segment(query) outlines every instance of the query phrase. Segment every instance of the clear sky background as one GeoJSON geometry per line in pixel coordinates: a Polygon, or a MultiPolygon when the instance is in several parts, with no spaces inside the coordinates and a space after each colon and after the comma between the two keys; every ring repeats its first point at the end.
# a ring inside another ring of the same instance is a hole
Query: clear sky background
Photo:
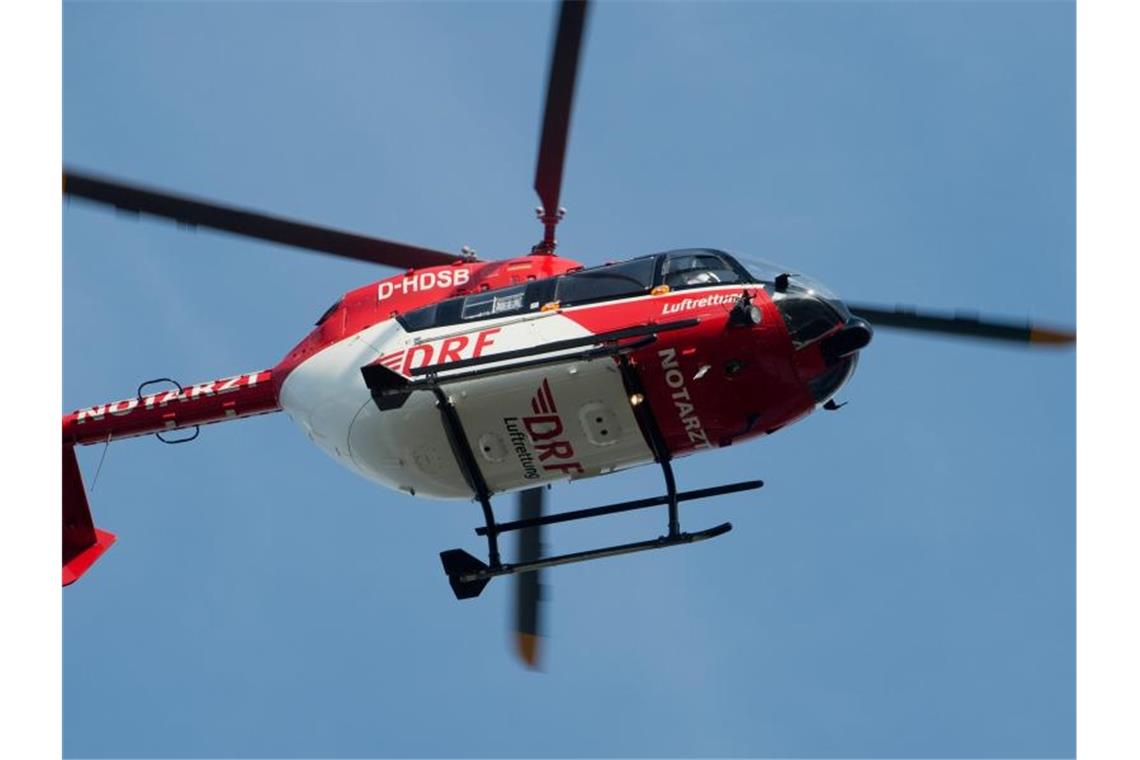
{"type": "MultiPolygon", "coordinates": [[[[82,581],[64,592],[64,752],[70,756],[1062,756],[1074,754],[1074,351],[1037,352],[879,332],[839,400],[852,402],[837,413],[821,413],[766,440],[678,462],[682,489],[759,476],[765,489],[682,508],[683,525],[693,530],[731,519],[736,530],[710,543],[551,571],[546,673],[522,670],[508,647],[509,583],[494,581],[477,601],[456,602],[439,567],[438,550],[459,546],[481,553],[476,505],[415,500],[360,480],[325,457],[282,414],[205,428],[197,443],[171,448],[146,438],[111,445],[91,497],[97,521],[120,540],[82,581]]],[[[1074,9],[1071,3],[608,3],[594,9],[585,49],[563,195],[562,252],[590,264],[690,244],[721,247],[768,258],[817,277],[851,300],[899,302],[1074,324],[1074,9]]],[[[531,184],[554,7],[547,4],[70,3],[64,5],[64,159],[72,165],[269,211],[447,250],[470,244],[485,258],[523,253],[541,236],[531,184]]],[[[342,292],[389,273],[370,266],[125,216],[75,202],[64,208],[64,409],[123,398],[152,376],[202,380],[273,366],[342,292]]],[[[652,512],[557,528],[546,540],[558,552],[658,535],[665,515],[652,512]]],[[[569,509],[661,490],[658,470],[645,469],[553,489],[552,508],[569,509]]],[[[90,490],[102,451],[79,451],[90,490]]]]}

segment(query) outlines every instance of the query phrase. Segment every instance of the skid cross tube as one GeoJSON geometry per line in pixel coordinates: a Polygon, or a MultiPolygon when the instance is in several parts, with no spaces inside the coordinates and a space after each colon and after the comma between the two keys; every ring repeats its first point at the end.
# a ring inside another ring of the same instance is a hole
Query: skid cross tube
{"type": "MultiPolygon", "coordinates": [[[[499,534],[531,527],[547,525],[663,505],[669,503],[669,495],[664,495],[591,508],[548,515],[539,518],[498,523],[496,528],[499,534]]],[[[678,502],[698,499],[756,489],[763,487],[763,481],[755,480],[741,482],[720,486],[677,493],[676,498],[678,502]]],[[[487,529],[479,526],[474,532],[481,536],[486,535],[487,529]]]]}

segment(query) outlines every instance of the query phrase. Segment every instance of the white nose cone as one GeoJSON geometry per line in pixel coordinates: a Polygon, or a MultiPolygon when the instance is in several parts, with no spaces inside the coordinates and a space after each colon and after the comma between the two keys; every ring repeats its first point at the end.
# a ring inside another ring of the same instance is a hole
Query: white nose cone
{"type": "Polygon", "coordinates": [[[447,438],[433,393],[422,391],[411,394],[401,408],[380,411],[370,397],[352,421],[348,437],[353,469],[376,481],[415,495],[446,499],[471,498],[475,495],[465,480],[447,438]]]}

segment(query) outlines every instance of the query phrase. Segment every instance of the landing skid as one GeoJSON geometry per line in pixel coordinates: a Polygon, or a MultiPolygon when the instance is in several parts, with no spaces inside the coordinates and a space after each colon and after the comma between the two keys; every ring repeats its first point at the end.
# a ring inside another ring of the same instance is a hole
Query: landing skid
{"type": "Polygon", "coordinates": [[[728,533],[733,527],[728,522],[697,532],[684,532],[680,529],[679,502],[760,488],[763,481],[747,481],[693,491],[678,493],[671,463],[671,456],[654,418],[639,379],[627,354],[617,354],[617,358],[626,388],[631,397],[637,394],[643,401],[633,406],[634,414],[664,476],[667,491],[664,495],[499,524],[495,522],[488,489],[468,444],[458,417],[448,398],[437,385],[433,387],[445,426],[457,458],[482,507],[486,524],[475,531],[488,539],[488,563],[483,562],[462,549],[453,549],[441,552],[441,561],[457,599],[476,598],[493,577],[537,571],[544,568],[704,541],[728,533]],[[552,556],[514,564],[500,562],[497,537],[502,533],[532,527],[589,518],[661,505],[668,506],[668,532],[653,539],[552,556]]]}
{"type": "Polygon", "coordinates": [[[433,392],[451,448],[461,471],[481,507],[486,525],[475,530],[488,541],[488,562],[483,562],[460,548],[441,552],[441,562],[458,599],[475,598],[493,577],[530,572],[549,567],[703,541],[727,533],[732,527],[729,522],[691,533],[681,531],[678,505],[683,501],[760,488],[762,481],[748,481],[688,492],[678,492],[671,464],[671,456],[629,354],[655,341],[658,333],[694,327],[700,320],[690,319],[651,324],[438,366],[413,369],[413,381],[377,363],[361,368],[362,375],[379,410],[398,409],[413,391],[433,392]],[[631,406],[637,423],[665,478],[666,495],[498,524],[490,502],[491,493],[466,436],[459,415],[442,386],[450,383],[571,361],[591,361],[606,358],[617,361],[628,397],[639,401],[631,406]],[[668,507],[668,533],[652,539],[509,564],[501,562],[497,536],[504,532],[663,505],[668,507]],[[441,378],[440,371],[450,372],[441,378]]]}

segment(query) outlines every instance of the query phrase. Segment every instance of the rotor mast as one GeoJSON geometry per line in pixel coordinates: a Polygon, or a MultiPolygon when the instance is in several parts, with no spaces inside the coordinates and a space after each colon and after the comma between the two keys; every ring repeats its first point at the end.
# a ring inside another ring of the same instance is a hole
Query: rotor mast
{"type": "Polygon", "coordinates": [[[537,219],[543,224],[544,230],[543,238],[533,246],[531,251],[532,255],[556,255],[557,241],[555,235],[555,228],[565,215],[565,209],[559,206],[554,213],[547,212],[543,205],[535,208],[537,219]]]}
{"type": "Polygon", "coordinates": [[[532,248],[532,254],[554,255],[557,244],[555,228],[565,215],[565,210],[559,206],[559,202],[566,148],[580,53],[585,27],[588,5],[584,0],[564,0],[560,7],[559,17],[549,69],[543,123],[536,166],[534,188],[541,204],[535,211],[544,228],[543,239],[532,248]]]}

